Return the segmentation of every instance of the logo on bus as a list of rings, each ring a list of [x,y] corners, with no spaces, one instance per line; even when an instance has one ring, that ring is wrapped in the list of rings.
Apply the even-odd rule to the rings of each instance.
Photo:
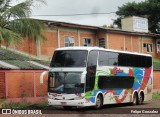
[[[53,94],[54,97],[62,96],[62,94]]]
[[[118,73],[124,73],[122,72],[124,71],[119,68],[115,67],[111,70],[111,74],[116,75]]]

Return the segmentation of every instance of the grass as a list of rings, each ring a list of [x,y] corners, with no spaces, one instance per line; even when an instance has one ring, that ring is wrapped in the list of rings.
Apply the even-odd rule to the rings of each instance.
[[[0,99],[0,106],[4,103],[5,99]]]
[[[160,60],[156,58],[153,58],[153,70],[160,70]]]
[[[160,60],[156,58],[153,58],[153,62],[155,62],[160,63]]]
[[[48,105],[48,101],[43,100],[42,102],[41,100],[41,102],[37,104],[37,106],[42,107],[47,107]]]
[[[158,100],[160,100],[160,93],[154,93],[153,95],[153,99]]]
[[[17,102],[19,103],[14,102],[10,102],[8,103],[4,103],[2,106],[2,108],[22,108],[20,109],[25,108],[26,108],[31,105],[33,104],[29,102]]]
[[[30,102],[22,101],[24,102],[12,102],[2,104],[2,108],[14,108],[12,109],[17,108],[24,109],[30,107],[43,108],[47,108],[48,106],[48,102],[45,100],[41,100],[43,101],[38,102],[40,103],[34,104]],[[1,102],[1,99],[0,101]],[[3,103],[3,100],[2,102]]]

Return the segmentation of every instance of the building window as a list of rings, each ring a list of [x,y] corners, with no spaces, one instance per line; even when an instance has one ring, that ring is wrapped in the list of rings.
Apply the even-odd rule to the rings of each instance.
[[[64,39],[64,43],[66,48],[67,47],[74,46],[74,37],[65,36]]]
[[[157,52],[160,52],[160,42],[158,42],[157,45]]]
[[[105,48],[105,39],[104,38],[100,38],[99,40],[98,38],[98,46],[101,47]]]
[[[152,52],[153,48],[152,50],[152,44],[146,44],[147,48],[147,52]]]
[[[87,38],[83,39],[83,46],[91,46],[91,39]]]

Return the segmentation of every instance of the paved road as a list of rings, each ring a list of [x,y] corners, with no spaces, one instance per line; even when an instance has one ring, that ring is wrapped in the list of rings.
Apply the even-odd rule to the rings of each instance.
[[[137,113],[143,110],[148,111],[158,111],[159,115],[160,113],[160,100],[152,100],[147,102],[146,103],[145,101],[143,105],[139,105],[133,106],[130,104],[119,104],[105,105],[102,109],[98,110],[95,110],[95,109],[91,107],[87,108],[75,108],[71,110],[64,110],[63,108],[57,107],[58,108],[50,107],[45,109],[34,107],[29,108],[32,109],[41,109],[42,111],[42,113],[49,114],[126,114]]]
[[[121,104],[107,105],[103,107],[103,108],[99,110],[95,110],[92,108],[77,108],[70,110],[65,110],[61,108],[57,107],[57,108],[50,107],[44,108],[39,108],[35,106],[33,106],[26,109],[35,110],[40,110],[42,111],[42,115],[7,115],[7,117],[9,116],[14,117],[48,117],[129,117],[138,117],[136,116],[145,117],[158,117],[160,114],[160,100],[152,100],[147,102],[146,102],[142,105],[131,106],[131,104]],[[143,110],[146,111],[158,111],[159,114],[141,114],[131,113],[131,109],[132,110],[137,113]],[[3,115],[2,115],[0,116],[5,116]]]

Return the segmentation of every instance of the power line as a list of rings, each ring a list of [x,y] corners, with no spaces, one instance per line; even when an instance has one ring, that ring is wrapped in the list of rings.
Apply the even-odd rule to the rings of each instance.
[[[112,14],[117,12],[106,12],[108,13],[105,12],[103,13],[93,13],[79,14],[61,14],[57,15],[59,14],[55,15],[32,15],[33,17],[40,16],[76,16],[89,15],[95,15],[108,14]]]

